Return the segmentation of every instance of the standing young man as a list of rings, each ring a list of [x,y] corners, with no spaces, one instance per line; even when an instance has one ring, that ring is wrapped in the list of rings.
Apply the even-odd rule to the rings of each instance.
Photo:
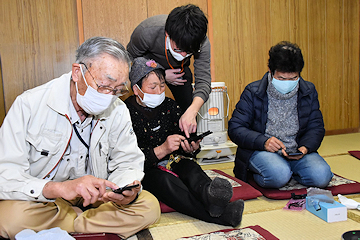
[[[148,59],[152,59],[161,64],[166,69],[166,82],[174,97],[184,113],[179,122],[181,130],[184,131],[187,137],[196,131],[197,124],[196,119],[197,113],[201,107],[207,100],[211,91],[210,56],[210,44],[206,35],[208,22],[206,17],[199,7],[191,4],[178,7],[172,10],[169,15],[159,15],[148,18],[139,24],[135,29],[127,46],[127,49],[133,58],[140,57],[144,57]],[[194,59],[195,90],[193,91],[192,83],[193,81],[192,73],[189,67],[192,55]]]

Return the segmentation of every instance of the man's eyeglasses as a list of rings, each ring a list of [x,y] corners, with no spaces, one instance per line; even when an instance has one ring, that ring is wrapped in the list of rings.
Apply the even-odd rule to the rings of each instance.
[[[123,83],[122,85],[115,88],[113,88],[109,86],[98,85],[95,79],[87,67],[85,63],[82,62],[78,63],[84,65],[87,70],[95,83],[97,87],[97,91],[100,93],[107,94],[113,93],[113,95],[120,96],[122,96],[130,92],[127,86],[127,82]]]
[[[172,50],[174,50],[174,52],[180,53],[184,52],[186,51],[184,51],[180,49],[177,48]],[[186,52],[188,54],[193,54],[190,52]]]
[[[178,53],[185,52],[188,54],[193,54],[193,52],[187,52],[183,50],[178,48],[174,48],[173,51]],[[200,52],[203,45],[203,43],[201,43],[199,49],[198,48],[197,52]]]

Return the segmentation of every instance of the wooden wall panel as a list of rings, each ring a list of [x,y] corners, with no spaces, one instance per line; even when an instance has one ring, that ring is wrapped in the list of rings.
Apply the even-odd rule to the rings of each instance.
[[[0,9],[1,10],[0,31],[1,31],[0,38],[0,50],[2,65],[3,84],[4,92],[5,110],[7,111],[17,95],[24,91],[23,82],[26,75],[33,70],[27,69],[22,66],[27,64],[25,57],[26,50],[24,45],[25,41],[23,11],[23,6],[22,1],[16,1],[8,0],[2,2]],[[20,70],[24,68],[24,72]]]
[[[170,1],[172,2],[157,0],[159,1],[147,0],[134,0],[130,1],[126,0],[82,0],[82,8],[84,28],[84,35],[85,39],[95,36],[102,36],[114,38],[125,46],[126,46],[130,39],[131,34],[137,25],[148,17],[160,14],[167,14],[174,8],[188,3],[190,2],[184,0]],[[198,5],[205,13],[207,9],[207,0],[197,0],[192,2],[192,4]]]
[[[1,57],[0,59],[0,127],[2,124],[3,120],[5,116],[5,106],[3,87],[2,73],[1,68]]]
[[[255,2],[251,0],[237,1],[230,1],[230,4],[224,4],[224,1],[218,0],[212,0],[213,10],[213,19],[221,19],[224,21],[213,21],[213,49],[212,56],[215,60],[215,77],[216,81],[225,82],[227,87],[230,98],[230,106],[232,111],[247,83],[261,78],[267,69],[267,57],[262,53],[268,51],[269,45],[264,45],[263,42],[269,42],[270,35],[266,25],[269,21],[269,15],[267,14],[270,5],[268,0],[259,1]]]
[[[191,2],[198,5],[207,14],[209,3],[212,10],[211,20],[213,36],[211,40],[214,65],[214,80],[226,82],[231,101],[231,113],[244,88],[248,83],[261,78],[267,70],[268,49],[281,40],[296,42],[302,49],[305,61],[305,66],[301,76],[314,83],[317,89],[327,131],[332,132],[359,128],[359,1],[339,0],[211,0],[196,0]],[[0,8],[0,50],[2,65],[3,86],[5,110],[9,108],[16,96],[25,90],[41,84],[71,69],[71,64],[75,59],[74,54],[79,42],[78,36],[76,3],[80,2],[85,39],[97,35],[112,37],[126,45],[134,28],[145,18],[158,14],[168,14],[174,7],[189,3],[185,0],[168,1],[162,0],[78,0],[39,0],[35,1],[17,0],[2,0]],[[0,100],[0,110],[4,110]]]
[[[312,2],[308,9],[308,16],[312,16],[308,18],[309,27],[308,25],[308,56],[306,59],[305,66],[308,66],[308,75],[303,77],[309,81],[314,83],[318,92],[320,104],[320,108],[322,111],[325,120],[327,119],[326,115],[326,109],[325,105],[327,101],[328,95],[327,83],[326,79],[327,73],[326,52],[326,48],[325,44],[326,40],[326,23],[326,15],[325,8],[326,0],[320,0]],[[327,125],[327,120],[325,122]]]
[[[344,59],[343,50],[343,11],[343,2],[336,0],[327,0],[325,5],[326,17],[325,47],[326,61],[325,59],[326,67],[326,76],[322,79],[326,80],[326,93],[327,97],[326,101],[326,105],[332,108],[327,108],[323,113],[326,119],[332,119],[326,122],[326,128],[333,129],[338,125],[340,129],[345,127],[345,114],[343,106],[344,97],[344,81],[348,81],[343,78],[343,63]]]
[[[154,16],[160,14],[169,14],[173,8],[184,5],[188,4],[191,2],[188,0],[176,0],[172,1],[160,0],[155,1],[153,0],[147,0],[148,16],[149,17]],[[200,9],[206,14],[207,14],[207,0],[192,0],[191,3],[192,4],[199,6]]]
[[[104,36],[114,38],[126,47],[127,44],[133,31],[139,23],[149,17],[160,14],[168,14],[173,9],[178,6],[184,5],[190,2],[187,0],[178,0],[169,2],[164,0],[135,0],[131,1],[125,0],[82,0],[82,17],[84,26],[84,38],[86,39],[95,36]],[[190,3],[197,5],[207,14],[207,0],[195,0]],[[168,97],[172,97],[171,91],[167,87],[166,94]],[[124,100],[133,93],[127,95],[120,98]]]
[[[268,31],[270,31],[271,35],[271,43],[277,43],[284,40],[290,40],[290,1],[286,0],[270,0],[270,7],[269,12],[265,13],[269,15],[270,15],[270,19]]]
[[[325,127],[328,133],[333,133],[355,131],[359,130],[359,1],[335,0],[233,0],[226,1],[212,0],[212,7],[213,19],[219,19],[219,21],[213,20],[213,56],[216,62],[214,71],[216,81],[224,81],[227,85],[231,103],[231,113],[243,90],[248,83],[260,79],[267,70],[268,51],[270,47],[281,41],[285,40],[297,43],[302,50],[305,62],[302,74],[303,78],[314,83],[318,91],[321,108],[324,115]]]
[[[344,50],[343,66],[342,64],[343,69],[344,95],[343,105],[344,107],[344,115],[347,116],[344,121],[345,127],[354,125],[354,123],[359,122],[359,114],[357,114],[359,110],[359,91],[356,90],[359,89],[359,85],[354,83],[359,83],[359,70],[358,68],[360,60],[359,59],[359,31],[360,27],[359,14],[360,9],[359,5],[359,1],[344,1],[343,13],[344,19],[343,43]],[[358,16],[357,19],[353,16]]]
[[[308,20],[309,8],[308,10],[307,0],[291,0],[289,7],[289,16],[290,20],[289,23],[290,29],[290,34],[289,41],[297,43],[301,47],[303,56],[304,57],[305,65],[301,74],[306,80],[308,75],[309,51],[309,47],[308,34],[303,34],[308,32],[308,28],[309,24]]]
[[[134,0],[130,1],[126,0],[82,0],[82,6],[84,29],[84,36],[85,40],[94,36],[100,36],[109,37],[115,39],[121,43],[126,47],[133,29],[144,19],[147,17],[147,0]]]
[[[267,70],[267,58],[263,53],[268,51],[269,45],[263,44],[270,41],[271,37],[267,23],[271,22],[270,16],[266,13],[270,11],[270,3],[266,0],[259,0],[258,2],[250,0],[245,2],[241,1],[234,5],[234,14],[236,22],[241,21],[240,25],[237,28],[233,29],[236,34],[235,40],[241,38],[241,43],[240,41],[237,47],[238,51],[232,54],[236,56],[240,52],[244,51],[244,53],[240,60],[244,70],[241,74],[244,80],[242,83],[245,87],[247,83],[260,79]],[[238,14],[237,11],[240,6],[242,14]],[[246,18],[242,18],[245,14]],[[247,28],[249,32],[246,31]]]
[[[71,65],[75,58],[75,51],[78,45],[78,34],[76,20],[76,8],[75,1],[71,0],[39,0],[35,1],[19,0],[2,0],[0,8],[0,48],[5,104],[6,111],[8,110],[17,95],[30,88],[37,86],[63,74],[71,70]]]
[[[215,65],[215,69],[218,74],[215,73],[215,76],[211,76],[219,82],[229,82],[234,78],[233,74],[238,71],[230,71],[229,63],[233,62],[232,57],[233,59],[232,51],[227,52],[227,54],[222,54],[225,48],[226,52],[233,47],[237,47],[233,45],[231,23],[231,4],[218,4],[214,3],[215,0],[211,0],[213,1],[213,16],[212,14],[213,22],[213,42],[211,42],[213,50],[211,53],[212,59],[214,59]],[[242,65],[234,63],[233,67],[236,68]],[[221,19],[224,21],[219,21],[214,19]]]

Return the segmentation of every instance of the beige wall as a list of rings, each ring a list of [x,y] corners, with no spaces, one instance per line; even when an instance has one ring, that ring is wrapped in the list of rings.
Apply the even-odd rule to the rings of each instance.
[[[71,63],[75,60],[74,53],[78,45],[78,36],[76,14],[76,5],[74,0],[38,0],[34,1],[22,0],[1,0],[0,9],[0,51],[3,86],[5,106],[7,112],[17,95],[28,89],[46,82],[51,79],[71,70]],[[2,123],[3,118],[0,114],[0,122]],[[0,109],[4,110],[1,104]]]
[[[302,74],[303,78],[315,84],[319,94],[319,99],[327,133],[333,133],[351,131],[358,131],[359,127],[359,1],[351,0],[232,0],[225,1],[220,0],[212,0],[213,26],[213,54],[216,81],[222,81],[226,82],[231,101],[232,110],[246,85],[251,82],[260,79],[267,70],[268,49],[280,41],[285,40],[297,43],[301,48],[304,56],[305,66]]]
[[[190,3],[186,0],[168,1],[162,0],[134,0],[130,1],[126,0],[87,0],[82,2],[82,11],[84,30],[84,39],[85,39],[95,36],[107,36],[116,39],[126,47],[127,43],[130,41],[130,37],[133,31],[139,23],[149,17],[160,14],[169,14],[171,10],[178,6]],[[207,0],[193,0],[191,3],[197,5],[207,14]],[[170,90],[166,86],[166,95],[173,98]],[[121,97],[124,101],[131,93],[123,97]]]
[[[173,8],[190,2],[188,0],[169,1],[163,0],[130,0],[132,1],[124,0],[82,0],[82,7],[84,27],[84,38],[86,39],[95,36],[105,36],[113,38],[117,40],[121,43],[126,46],[130,39],[130,36],[132,32],[139,23],[149,17],[160,14],[168,14]],[[206,14],[207,10],[207,0],[194,0],[191,3],[198,5]]]
[[[209,14],[209,35],[212,46],[212,60],[213,80],[224,81],[229,89],[231,112],[246,84],[261,78],[267,69],[267,54],[270,47],[282,40],[296,42],[302,48],[305,59],[305,65],[302,75],[305,79],[314,82],[318,90],[320,103],[328,133],[343,132],[358,130],[359,124],[359,1],[351,0],[201,0],[190,1],[200,6],[204,12]],[[70,70],[79,41],[93,36],[100,35],[114,38],[126,45],[134,28],[145,18],[158,14],[167,14],[175,7],[190,2],[183,0],[172,1],[160,0],[40,0],[33,1],[23,0],[2,0],[0,7],[0,48],[4,97],[0,96],[0,123],[4,113],[2,100],[5,104],[5,110],[9,109],[16,96],[25,90],[41,84]]]

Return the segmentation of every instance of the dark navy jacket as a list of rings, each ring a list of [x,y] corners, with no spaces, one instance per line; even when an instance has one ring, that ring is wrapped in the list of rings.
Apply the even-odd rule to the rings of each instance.
[[[247,85],[243,92],[230,120],[228,124],[228,135],[233,142],[238,145],[235,162],[234,173],[236,177],[247,182],[247,172],[249,159],[255,150],[265,151],[265,143],[269,137],[264,136],[267,121],[268,103],[267,91],[268,79],[268,73],[266,73],[261,80],[256,81]],[[298,105],[299,131],[297,135],[296,140],[298,147],[304,146],[308,149],[308,153],[315,152],[319,148],[325,134],[324,124],[322,114],[319,108],[318,94],[313,83],[303,80],[300,76],[298,95]]]

